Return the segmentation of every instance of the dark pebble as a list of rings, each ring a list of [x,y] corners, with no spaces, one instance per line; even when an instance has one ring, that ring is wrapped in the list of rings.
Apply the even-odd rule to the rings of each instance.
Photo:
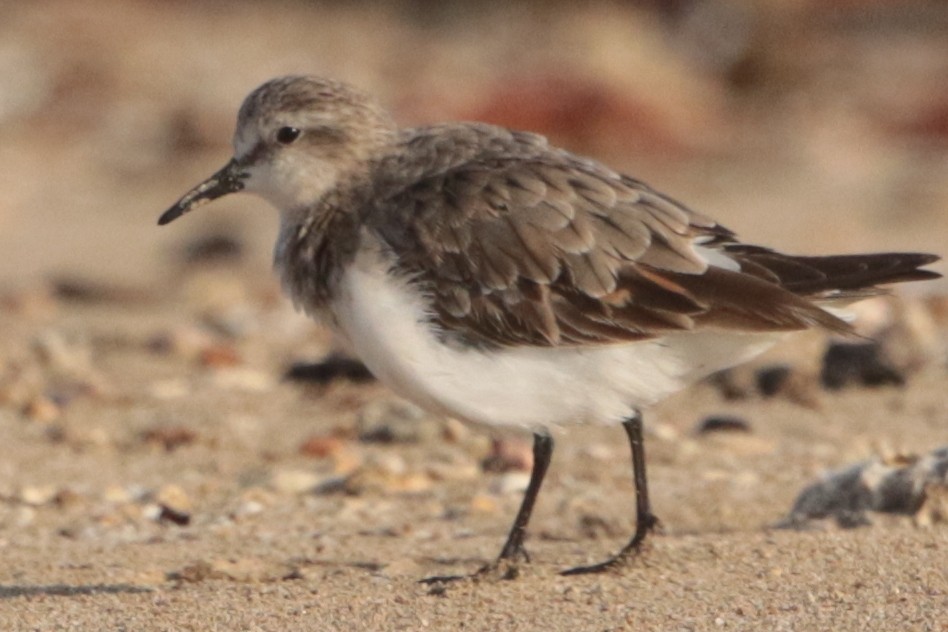
[[[786,383],[791,374],[792,370],[789,366],[783,365],[774,365],[761,368],[757,371],[755,375],[757,390],[765,397],[771,397],[779,393]]]
[[[339,355],[333,354],[320,363],[294,363],[284,375],[284,379],[294,381],[324,385],[336,380],[346,380],[356,383],[374,382],[375,378],[365,365],[359,361]]]
[[[699,422],[696,428],[696,433],[701,434],[724,431],[729,432],[751,432],[751,425],[745,420],[741,418],[732,416],[710,416]]]
[[[190,524],[191,516],[189,513],[183,512],[162,504],[160,507],[160,512],[158,517],[159,521],[172,523],[179,526],[186,526]]]
[[[851,385],[872,387],[886,385],[902,385],[906,382],[903,373],[891,364],[879,343],[872,341],[863,343],[831,343],[824,354],[820,379],[823,386],[831,390],[837,390]]]

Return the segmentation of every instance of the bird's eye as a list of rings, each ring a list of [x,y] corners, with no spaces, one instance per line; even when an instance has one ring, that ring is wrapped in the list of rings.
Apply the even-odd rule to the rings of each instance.
[[[301,133],[300,129],[290,126],[286,126],[279,129],[276,136],[276,140],[280,143],[286,145],[293,143],[300,135]]]

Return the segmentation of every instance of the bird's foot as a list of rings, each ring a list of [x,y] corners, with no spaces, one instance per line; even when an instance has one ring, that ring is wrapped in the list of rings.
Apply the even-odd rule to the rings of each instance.
[[[629,551],[623,551],[603,562],[591,565],[575,567],[561,571],[560,575],[567,576],[591,574],[616,573],[620,572],[629,566],[638,556],[642,550],[640,547]]]
[[[529,563],[529,557],[522,545],[507,555],[502,556],[490,563],[486,564],[473,573],[466,575],[433,576],[423,579],[418,582],[427,585],[444,585],[462,581],[480,582],[485,581],[490,582],[516,579],[521,574],[521,563]]]
[[[586,566],[580,566],[561,571],[561,575],[567,576],[589,574],[596,574],[612,572],[618,572],[626,568],[643,553],[645,540],[648,533],[659,527],[659,521],[657,517],[648,512],[639,522],[635,535],[627,545],[614,556],[603,562]]]

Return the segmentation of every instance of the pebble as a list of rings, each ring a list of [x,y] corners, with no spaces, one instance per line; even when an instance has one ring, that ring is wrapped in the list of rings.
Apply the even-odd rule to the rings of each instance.
[[[213,373],[213,381],[215,385],[222,388],[248,392],[266,392],[272,390],[276,385],[276,381],[270,374],[254,369],[230,367],[232,368],[223,368]]]
[[[730,432],[751,432],[751,426],[745,419],[736,416],[721,415],[706,417],[696,425],[695,434],[704,434],[723,431]]]
[[[477,494],[472,497],[469,506],[472,511],[486,513],[495,513],[500,509],[496,498],[483,494]]]
[[[192,501],[185,491],[179,486],[175,484],[166,484],[161,487],[155,496],[155,501],[162,506],[180,513],[191,513],[193,506]]]
[[[269,483],[272,488],[280,493],[297,495],[309,493],[313,491],[319,486],[322,481],[321,477],[310,471],[306,470],[279,470],[271,476]]]
[[[191,499],[181,487],[173,484],[166,484],[156,494],[155,501],[159,509],[154,519],[160,522],[171,522],[180,526],[187,526],[191,520],[192,504]]]
[[[313,435],[309,437],[300,444],[298,451],[301,455],[317,458],[326,458],[335,455],[344,449],[344,441],[338,436],[330,434],[328,435]]]
[[[343,380],[355,383],[364,383],[373,382],[375,378],[365,365],[357,360],[337,354],[332,354],[322,361],[317,363],[297,363],[292,365],[283,376],[287,380],[322,385],[328,384],[337,380]]]
[[[533,456],[532,445],[519,438],[501,438],[492,440],[490,452],[482,461],[481,466],[484,472],[508,472],[512,471],[529,472],[533,466]]]
[[[207,368],[217,369],[221,368],[234,367],[243,363],[239,353],[234,346],[228,344],[218,343],[206,347],[201,350],[198,358],[201,365]]]
[[[499,495],[506,495],[525,492],[528,486],[530,478],[530,473],[519,471],[511,471],[498,476],[491,484],[491,491]]]
[[[823,358],[820,379],[823,386],[830,390],[836,390],[850,386],[865,386],[872,387],[886,385],[903,385],[906,380],[904,373],[894,366],[886,356],[881,344],[875,340],[870,342],[852,343],[833,342],[827,348]]]
[[[762,367],[755,372],[756,387],[759,393],[765,397],[771,397],[777,395],[786,384],[792,373],[792,368],[787,365],[771,365]]]
[[[799,527],[813,520],[832,518],[843,528],[870,524],[869,512],[880,512],[915,515],[926,510],[932,513],[923,515],[922,522],[935,519],[939,511],[936,505],[925,510],[926,498],[933,493],[937,495],[943,492],[935,490],[948,488],[948,445],[920,457],[906,457],[902,454],[896,459],[873,459],[829,473],[821,480],[807,486],[798,496],[789,514],[778,526]]]
[[[356,424],[359,440],[368,443],[414,443],[439,440],[442,434],[440,418],[430,415],[418,407],[404,400],[384,400],[370,402],[360,410]]]
[[[102,497],[106,502],[114,504],[121,504],[133,502],[135,499],[130,491],[127,487],[116,484],[109,484],[102,493]]]
[[[424,469],[427,475],[434,480],[441,481],[463,481],[477,479],[480,475],[482,470],[476,462],[461,455],[456,455],[455,457],[441,459],[434,457],[427,460]]]
[[[19,500],[25,504],[33,506],[40,506],[52,503],[60,492],[59,488],[51,484],[45,485],[34,485],[24,486],[19,493]]]
[[[193,443],[197,438],[197,433],[192,429],[186,426],[180,425],[160,425],[149,428],[142,432],[140,436],[143,443],[156,445],[168,452],[172,452],[179,447]]]
[[[344,490],[351,495],[376,494],[383,494],[390,492],[410,493],[424,491],[431,488],[433,483],[432,478],[425,473],[410,469],[401,455],[390,453],[376,453],[366,460],[365,464],[355,470],[345,479]]]

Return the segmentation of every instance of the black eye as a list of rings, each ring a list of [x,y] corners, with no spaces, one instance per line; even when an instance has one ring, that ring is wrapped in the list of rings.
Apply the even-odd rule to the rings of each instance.
[[[276,136],[276,139],[279,143],[287,145],[292,143],[300,136],[301,132],[298,128],[287,126],[279,129]]]

